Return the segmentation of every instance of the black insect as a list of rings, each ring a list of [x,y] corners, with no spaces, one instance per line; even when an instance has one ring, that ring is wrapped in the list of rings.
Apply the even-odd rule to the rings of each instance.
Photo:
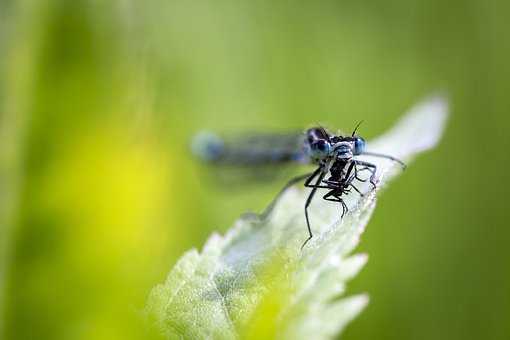
[[[313,173],[306,175],[305,186],[312,189],[305,203],[305,215],[309,236],[302,245],[302,249],[313,236],[308,215],[308,209],[318,188],[330,190],[322,197],[326,200],[340,203],[342,210],[341,218],[348,211],[348,207],[342,198],[343,195],[350,193],[352,189],[363,195],[361,191],[353,184],[355,180],[362,182],[369,180],[374,189],[376,188],[375,176],[377,169],[375,164],[361,160],[355,159],[354,156],[363,155],[367,155],[387,158],[400,163],[405,168],[405,163],[391,156],[365,151],[365,140],[355,134],[360,124],[358,124],[350,136],[330,135],[325,129],[321,127],[309,129],[306,133],[307,137],[305,147],[305,149],[310,156],[311,160],[319,166]],[[362,171],[368,171],[370,175],[369,179],[364,179],[358,176]],[[329,172],[329,178],[325,178]]]
[[[304,180],[305,187],[312,188],[306,200],[304,210],[309,236],[302,245],[302,249],[313,236],[308,211],[310,205],[318,189],[328,189],[327,193],[323,196],[323,200],[338,202],[342,208],[341,218],[349,210],[342,197],[353,190],[364,195],[355,185],[355,181],[363,182],[370,181],[372,187],[377,188],[375,179],[377,168],[375,164],[354,158],[355,156],[366,155],[386,158],[399,163],[405,168],[405,164],[392,156],[365,151],[365,140],[356,134],[359,124],[349,136],[335,135],[328,132],[322,127],[309,128],[305,133],[285,134],[276,135],[272,134],[257,134],[247,135],[228,141],[210,133],[202,133],[196,136],[192,146],[194,153],[203,159],[212,163],[226,165],[260,166],[266,164],[282,164],[292,162],[312,164],[318,166],[313,172],[294,178],[288,182],[287,187]],[[369,178],[360,177],[361,172],[369,172]]]

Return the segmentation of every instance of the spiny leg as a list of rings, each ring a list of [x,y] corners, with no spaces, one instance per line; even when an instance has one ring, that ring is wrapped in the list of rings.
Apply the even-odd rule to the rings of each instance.
[[[407,167],[407,165],[401,160],[395,157],[388,155],[374,152],[370,152],[366,151],[368,152],[363,152],[362,155],[366,155],[376,157],[385,158],[391,160],[400,164],[404,171]]]
[[[312,178],[316,176],[315,172],[297,176],[288,181],[285,185],[279,192],[270,204],[264,211],[262,215],[265,216],[271,211],[276,203],[284,192],[289,188],[295,184],[313,176]]]
[[[352,184],[352,182],[356,179],[358,179],[357,175],[358,171],[356,165],[357,164],[353,161],[350,166],[346,174],[346,178],[344,186],[348,188],[351,186],[354,187]],[[355,190],[359,192],[359,190],[355,188]]]
[[[359,181],[364,183],[368,181],[370,179],[368,178],[362,178],[359,176],[359,172],[360,173],[365,170],[369,170],[368,168],[364,168],[360,170],[358,170],[358,172],[356,174],[355,178]]]
[[[306,188],[307,187],[308,187],[313,179],[320,173],[324,170],[323,169],[322,166],[319,166],[306,180],[304,184]]]
[[[336,197],[338,198],[340,203],[342,204],[342,209],[343,207],[341,218],[343,219],[344,216],[347,211],[348,213],[348,208],[345,202],[340,197]]]
[[[323,198],[323,199],[328,201],[337,202],[341,203],[342,208],[342,212],[341,217],[342,219],[347,211],[348,213],[348,208],[343,199],[339,197],[337,193],[333,190],[324,195]]]
[[[352,184],[349,185],[353,188],[354,188],[354,190],[358,192],[361,197],[364,197],[364,195],[357,187]]]
[[[305,181],[304,186],[310,188],[314,188],[319,189],[317,188],[331,189],[330,185],[326,186],[322,185],[319,184],[323,182],[326,183],[329,181],[323,181],[324,176],[325,178],[326,173],[321,174],[321,180],[316,182],[315,184],[310,184],[315,177],[322,171],[323,171],[323,167],[320,167]]]
[[[359,179],[358,174],[359,171],[356,165],[354,168],[354,178],[357,179],[361,181],[361,179]]]
[[[377,169],[377,166],[374,164],[367,162],[359,160],[355,160],[354,162],[358,165],[360,165],[364,166],[371,172],[370,181],[373,187],[373,189],[376,189],[377,186],[375,182],[375,177]]]
[[[326,187],[329,189],[334,189],[338,188],[341,184],[341,182],[336,180],[324,180],[323,183],[325,183],[329,186]]]
[[[313,236],[309,220],[308,212],[308,208],[318,188],[317,186],[321,183],[326,173],[322,172],[322,168],[318,168],[321,172],[319,176],[308,197],[305,204],[305,217],[309,234],[309,236],[302,245],[301,250]],[[318,171],[317,171],[305,182],[305,186],[310,186],[310,183],[313,178],[317,175]]]

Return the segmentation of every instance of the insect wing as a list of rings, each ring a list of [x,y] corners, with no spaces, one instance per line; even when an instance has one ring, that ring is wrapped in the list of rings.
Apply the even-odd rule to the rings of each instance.
[[[206,171],[213,181],[222,187],[231,189],[240,188],[245,188],[251,184],[256,185],[273,182],[280,179],[284,180],[293,174],[293,168],[298,164],[308,162],[303,150],[304,133],[299,132],[282,134],[254,133],[239,135],[232,135],[223,137],[207,132],[203,132],[196,135],[192,144],[193,153],[200,159],[209,165]]]
[[[245,166],[265,166],[269,164],[277,164],[295,162],[306,162],[303,150],[304,135],[301,132],[281,134],[255,133],[250,133],[242,135],[221,137],[209,132],[201,132],[195,136],[192,145],[193,153],[201,159],[210,163],[221,165],[228,165],[240,167]]]

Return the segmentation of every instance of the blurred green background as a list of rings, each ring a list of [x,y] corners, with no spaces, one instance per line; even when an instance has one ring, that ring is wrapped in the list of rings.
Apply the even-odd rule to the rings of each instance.
[[[507,210],[509,153],[508,148],[510,53],[509,2],[491,1],[388,0],[384,1],[168,1],[0,0],[0,339],[136,339],[148,337],[137,318],[151,287],[162,281],[183,250],[201,246],[212,230],[225,231],[242,211],[261,211],[285,181],[253,186],[246,190],[220,190],[204,177],[204,170],[189,156],[188,143],[194,132],[205,128],[217,131],[302,129],[320,121],[333,128],[351,129],[358,120],[365,119],[360,133],[370,138],[387,129],[409,106],[439,88],[450,94],[452,114],[444,140],[437,150],[419,158],[380,198],[377,210],[362,240],[361,250],[370,254],[369,264],[349,286],[350,292],[370,292],[371,304],[348,328],[343,339],[508,339],[510,332],[510,231]]]

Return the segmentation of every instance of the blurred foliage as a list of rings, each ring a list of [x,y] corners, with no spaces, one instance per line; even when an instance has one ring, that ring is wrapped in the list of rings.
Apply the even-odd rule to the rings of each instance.
[[[278,182],[233,192],[216,188],[204,178],[207,173],[190,159],[187,146],[191,134],[202,128],[224,131],[239,129],[297,129],[320,121],[334,128],[350,129],[360,118],[365,120],[361,132],[369,138],[387,126],[418,98],[439,87],[451,93],[453,116],[442,147],[412,167],[382,198],[361,246],[372,256],[367,267],[354,283],[355,290],[371,292],[371,305],[345,333],[345,339],[467,339],[504,339],[509,335],[510,281],[506,209],[508,152],[508,107],[510,46],[508,20],[509,3],[501,1],[422,0],[352,1],[168,1],[2,0],[0,6],[0,331],[5,339],[114,339],[147,338],[137,316],[151,287],[162,280],[180,253],[193,246],[200,246],[212,229],[224,230],[244,210],[261,210],[282,185]]]

